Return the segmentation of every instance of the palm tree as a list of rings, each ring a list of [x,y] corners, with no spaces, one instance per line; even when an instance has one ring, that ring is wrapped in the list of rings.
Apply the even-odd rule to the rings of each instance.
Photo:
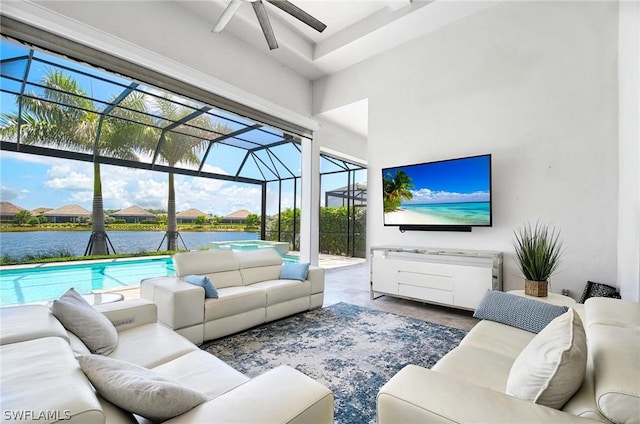
[[[170,168],[179,163],[194,165],[200,164],[199,154],[209,142],[211,130],[224,135],[233,131],[228,127],[218,123],[214,123],[208,115],[202,114],[188,120],[188,126],[183,124],[178,131],[165,131],[158,142],[157,147],[157,154]],[[193,110],[172,101],[170,97],[155,98],[156,107],[161,118],[156,119],[156,127],[164,127],[169,122],[177,122],[192,114]],[[169,170],[168,177],[167,230],[166,234],[167,242],[167,250],[174,251],[178,248],[178,234],[177,227],[174,173]]]
[[[147,102],[144,94],[132,90],[125,98],[118,102],[117,117],[101,117],[98,124],[100,129],[99,142],[96,147],[95,156],[101,154],[129,160],[139,160],[135,150],[142,150],[142,145],[151,139],[157,139],[155,130],[145,124],[151,123],[151,119],[139,112],[146,112]],[[105,224],[101,177],[100,162],[94,161],[94,189],[92,215],[92,238],[89,244],[89,255],[95,255],[108,254],[107,238]],[[115,95],[111,99],[112,105],[117,100]],[[144,121],[140,123],[131,122],[132,120]]]
[[[395,176],[389,174],[385,175],[383,184],[384,204],[384,212],[391,212],[395,210],[399,207],[403,200],[411,200],[413,197],[413,193],[409,190],[414,188],[411,177],[410,177],[403,171],[396,171]]]
[[[51,145],[81,152],[92,152],[97,156],[101,154],[126,159],[138,159],[135,154],[137,137],[148,130],[144,126],[116,119],[102,117],[93,102],[74,78],[58,70],[49,70],[43,77],[40,83],[43,87],[43,93],[40,98],[35,94],[18,98],[18,105],[21,110],[20,115],[13,113],[0,116],[0,135],[17,139],[19,133],[21,143],[37,145]],[[94,175],[92,225],[92,234],[87,252],[89,255],[108,254],[107,237],[105,229],[100,168],[100,163],[94,160]],[[147,106],[143,96],[138,93],[132,93],[118,104],[134,110],[144,111]],[[95,143],[97,136],[101,137],[98,144]]]

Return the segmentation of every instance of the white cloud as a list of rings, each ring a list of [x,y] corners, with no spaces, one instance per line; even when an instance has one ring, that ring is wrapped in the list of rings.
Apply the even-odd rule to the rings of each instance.
[[[228,172],[219,167],[210,165],[205,163],[203,167],[202,171],[206,172],[219,174],[224,175],[230,175]]]
[[[29,194],[29,191],[25,189],[20,190],[8,187],[4,185],[0,185],[0,199],[3,201],[13,201],[23,199]]]
[[[463,193],[440,191],[433,191],[427,188],[423,188],[418,190],[412,190],[413,199],[405,203],[408,204],[441,203],[477,202],[489,201],[489,192],[480,191],[469,193]]]
[[[52,166],[47,172],[48,179],[44,181],[44,186],[48,188],[71,191],[87,191],[91,192],[93,188],[93,178],[92,174],[84,172],[81,166],[76,167],[72,167],[68,164],[60,164]]]
[[[167,205],[168,187],[168,182],[160,182],[150,178],[137,182],[135,193],[131,193],[131,203],[147,209],[151,208],[166,209]]]
[[[87,204],[91,205],[93,198],[93,192],[83,191],[79,192],[75,192],[70,195],[67,199],[67,203],[76,204],[83,204],[87,205]],[[91,207],[86,208],[91,210]]]

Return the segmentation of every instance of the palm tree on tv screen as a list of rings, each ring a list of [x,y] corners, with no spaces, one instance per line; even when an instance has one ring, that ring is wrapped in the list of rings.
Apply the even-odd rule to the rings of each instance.
[[[78,152],[93,153],[96,157],[102,155],[131,160],[138,160],[136,152],[138,140],[149,130],[145,126],[113,117],[101,118],[100,111],[80,85],[73,77],[58,70],[48,70],[40,82],[42,93],[30,93],[17,100],[21,116],[16,113],[3,114],[0,119],[0,134],[7,137],[17,138],[20,130],[20,143],[35,145],[49,145]],[[94,161],[94,174],[92,226],[89,255],[99,255],[108,254],[107,237],[105,227],[100,165],[99,161]],[[146,107],[144,95],[133,91],[117,105],[127,108],[119,110],[119,117],[129,119],[136,110],[144,111]],[[99,142],[95,143],[98,136]]]
[[[410,190],[414,188],[411,177],[410,177],[403,171],[396,171],[395,176],[388,173],[384,176],[383,187],[383,197],[384,211],[385,213],[397,210],[404,200],[410,200],[414,197]]]
[[[198,154],[204,150],[211,139],[211,133],[226,134],[232,131],[229,127],[212,121],[211,117],[204,113],[191,119],[173,130],[165,131],[157,145],[158,156],[170,167],[174,167],[179,163],[190,165],[200,165],[200,159]],[[155,98],[154,102],[158,113],[162,118],[156,118],[157,127],[166,127],[168,122],[178,122],[195,111],[173,101],[167,96],[163,98]],[[174,251],[178,248],[178,239],[174,174],[171,170],[168,174],[167,233],[167,250]]]

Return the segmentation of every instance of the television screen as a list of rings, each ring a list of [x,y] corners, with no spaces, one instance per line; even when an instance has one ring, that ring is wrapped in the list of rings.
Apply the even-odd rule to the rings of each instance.
[[[421,227],[455,227],[492,226],[491,189],[491,154],[382,169],[383,185],[384,225],[388,226]]]

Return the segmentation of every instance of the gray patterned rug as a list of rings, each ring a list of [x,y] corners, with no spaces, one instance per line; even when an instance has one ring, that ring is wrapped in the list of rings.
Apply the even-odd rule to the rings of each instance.
[[[415,364],[429,368],[444,355],[458,345],[462,338],[466,335],[465,331],[437,324],[344,303],[333,305],[277,321],[234,335],[204,344],[201,349],[208,351],[249,377],[254,377],[281,364],[288,365],[323,383],[332,390],[335,398],[335,422],[343,424],[376,423],[376,396],[381,386],[407,364]]]

